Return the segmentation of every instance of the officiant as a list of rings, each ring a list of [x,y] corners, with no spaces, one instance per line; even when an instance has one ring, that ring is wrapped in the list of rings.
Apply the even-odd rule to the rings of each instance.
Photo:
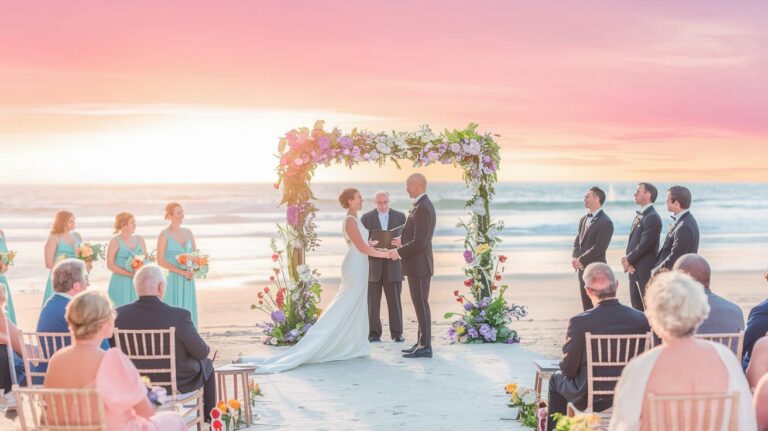
[[[393,341],[398,342],[404,342],[401,298],[402,284],[403,278],[400,261],[369,257],[368,295],[369,342],[380,342],[383,330],[380,315],[382,289],[386,297],[388,311],[390,334]],[[390,200],[389,193],[385,191],[380,191],[375,194],[374,200],[377,208],[362,215],[361,222],[369,231],[371,236],[369,240],[376,237],[376,231],[393,231],[393,235],[380,232],[380,238],[391,238],[400,235],[406,220],[405,214],[390,208]],[[376,248],[392,248],[391,244],[379,243]]]

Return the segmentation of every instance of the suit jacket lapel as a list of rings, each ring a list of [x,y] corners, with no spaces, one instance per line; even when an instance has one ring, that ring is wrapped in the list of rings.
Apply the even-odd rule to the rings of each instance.
[[[586,234],[588,218],[585,214],[585,216],[583,216],[581,220],[580,227],[579,244],[581,245],[586,235]]]
[[[387,230],[391,230],[392,229],[393,221],[393,215],[394,215],[391,209],[390,210],[388,216],[388,224],[386,228]]]
[[[375,229],[378,225],[378,230],[382,230],[382,228],[379,217],[378,210],[373,210],[373,218],[374,218],[373,222],[373,226]]]

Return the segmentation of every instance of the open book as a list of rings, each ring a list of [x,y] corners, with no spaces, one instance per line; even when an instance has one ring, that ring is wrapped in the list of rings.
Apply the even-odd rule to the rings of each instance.
[[[399,235],[399,231],[403,228],[404,225],[393,228],[394,229],[389,230],[372,230],[369,235],[369,239],[372,240],[379,241],[375,248],[385,250],[390,250],[395,248],[391,243],[393,238]]]

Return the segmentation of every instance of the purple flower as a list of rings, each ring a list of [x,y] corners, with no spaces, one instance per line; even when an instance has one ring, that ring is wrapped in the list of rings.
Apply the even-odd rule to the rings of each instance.
[[[491,161],[491,157],[487,155],[483,157],[483,161],[486,163],[492,162]]]
[[[452,342],[453,341],[454,341],[456,337],[456,329],[452,327],[448,330],[448,335]]]
[[[428,160],[431,162],[433,162],[439,159],[439,155],[438,153],[434,151],[430,151],[427,155]]]
[[[474,307],[474,305],[472,303],[468,302],[464,304],[463,308],[467,311],[471,311]]]
[[[284,312],[280,310],[277,310],[273,312],[272,311],[271,316],[272,320],[278,325],[282,323],[286,320],[286,317]]]
[[[298,224],[299,209],[300,209],[298,205],[289,205],[286,211],[286,219],[288,224],[290,225],[294,225]]]
[[[503,343],[508,344],[520,343],[520,338],[516,335],[514,336],[509,338]]]
[[[463,254],[465,261],[468,264],[473,262],[474,258],[473,252],[470,250],[465,250]]]
[[[351,156],[354,157],[359,157],[361,152],[361,148],[357,146],[353,146],[351,150]]]
[[[341,146],[342,148],[347,149],[352,147],[353,143],[352,139],[348,136],[341,136],[337,141]]]
[[[495,341],[497,334],[497,330],[489,325],[487,324],[483,324],[480,328],[479,333],[488,341]]]
[[[479,306],[481,309],[486,308],[490,305],[491,300],[490,297],[485,297],[480,301]]]
[[[474,338],[478,338],[478,333],[476,329],[474,328],[470,328],[468,331],[468,333],[469,337]]]
[[[326,135],[324,135],[317,138],[316,142],[319,148],[324,152],[329,150],[331,141],[329,137]]]

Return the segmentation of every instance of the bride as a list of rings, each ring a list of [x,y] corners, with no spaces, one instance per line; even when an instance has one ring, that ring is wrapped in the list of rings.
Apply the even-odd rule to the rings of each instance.
[[[367,299],[368,275],[368,256],[380,258],[388,258],[387,253],[376,250],[372,247],[376,242],[367,243],[368,232],[357,217],[357,213],[361,210],[363,201],[360,192],[353,188],[345,188],[339,197],[339,202],[347,211],[343,226],[343,232],[348,248],[342,264],[340,287],[334,299],[317,321],[297,344],[288,350],[267,358],[243,357],[237,362],[258,364],[255,373],[276,373],[294,368],[303,364],[315,363],[350,359],[369,355]]]

